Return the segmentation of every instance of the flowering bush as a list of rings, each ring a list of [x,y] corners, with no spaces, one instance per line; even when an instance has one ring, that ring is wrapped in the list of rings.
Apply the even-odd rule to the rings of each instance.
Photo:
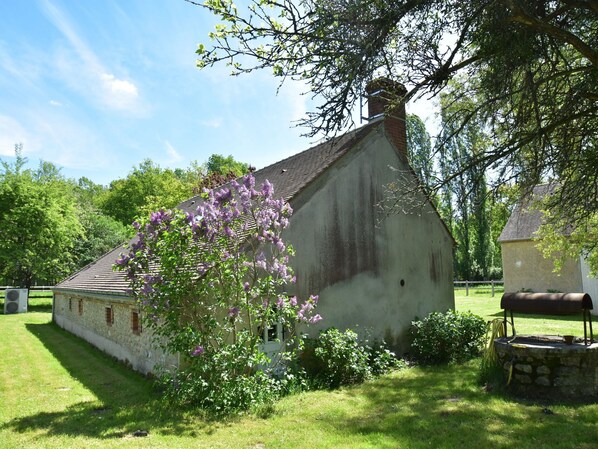
[[[253,175],[247,175],[240,182],[232,181],[229,187],[206,192],[206,197],[193,214],[176,210],[153,212],[146,223],[133,223],[139,233],[127,252],[116,261],[116,268],[126,271],[132,295],[139,301],[145,325],[170,353],[180,353],[184,359],[176,373],[164,374],[163,381],[170,396],[183,402],[192,403],[223,413],[252,406],[264,400],[264,395],[280,388],[267,372],[277,363],[288,358],[295,345],[294,330],[297,322],[314,323],[322,318],[314,312],[319,297],[313,296],[304,301],[285,293],[285,288],[296,281],[288,261],[294,250],[282,240],[281,233],[288,226],[292,208],[282,199],[275,199],[273,185],[266,180],[257,192]],[[260,349],[264,331],[277,324],[288,332],[276,360],[269,360]]]

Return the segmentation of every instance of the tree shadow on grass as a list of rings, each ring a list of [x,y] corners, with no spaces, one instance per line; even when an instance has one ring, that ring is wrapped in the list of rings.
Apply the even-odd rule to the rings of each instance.
[[[585,406],[578,404],[551,404],[550,408],[565,405],[569,411],[554,413],[541,403],[519,400],[503,395],[488,393],[476,384],[477,368],[469,364],[462,366],[419,368],[421,375],[386,376],[355,390],[355,395],[367,399],[363,408],[368,414],[329,422],[339,432],[349,432],[357,434],[384,435],[377,447],[442,448],[510,447],[527,448],[546,447],[581,448],[592,447],[598,439],[598,426],[594,425],[598,417],[598,405]],[[562,435],[575,434],[565,440]],[[562,446],[554,445],[561,440]]]
[[[29,416],[11,420],[1,427],[18,432],[26,432],[34,430],[43,430],[50,435],[82,435],[97,438],[119,438],[130,435],[137,430],[144,430],[163,434],[190,435],[204,427],[204,431],[209,432],[210,425],[207,421],[202,424],[190,411],[168,406],[166,402],[162,400],[149,379],[129,369],[114,359],[84,341],[65,331],[52,323],[44,324],[26,324],[27,328],[61,364],[75,381],[79,382],[98,399],[90,402],[78,402],[58,412],[42,412]],[[66,386],[60,390],[71,390]]]

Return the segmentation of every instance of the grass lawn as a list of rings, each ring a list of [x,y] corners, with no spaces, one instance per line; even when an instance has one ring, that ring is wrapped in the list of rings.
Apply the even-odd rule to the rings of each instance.
[[[192,411],[177,411],[160,402],[149,381],[125,368],[87,344],[50,323],[49,299],[33,299],[28,314],[0,316],[0,415],[0,448],[265,448],[509,448],[528,449],[545,448],[590,449],[598,446],[598,405],[562,404],[548,405],[554,414],[543,414],[543,404],[520,401],[483,391],[475,382],[477,360],[462,366],[406,369],[357,387],[328,392],[311,392],[288,397],[276,404],[272,413],[266,418],[250,415],[223,422],[206,421]],[[470,308],[488,317],[500,311],[491,304],[499,300],[472,296],[457,299],[459,309]],[[150,431],[148,437],[135,437],[131,434],[138,429]],[[528,322],[522,317],[522,328]]]

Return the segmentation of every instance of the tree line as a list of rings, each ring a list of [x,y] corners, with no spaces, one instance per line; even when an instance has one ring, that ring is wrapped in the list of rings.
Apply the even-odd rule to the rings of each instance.
[[[468,155],[486,151],[491,141],[482,123],[469,123],[461,133],[452,133],[445,119],[447,108],[443,102],[441,116],[444,132],[452,135],[442,141],[442,146],[438,141],[434,143],[423,122],[416,114],[407,114],[407,142],[410,164],[421,182],[418,187],[427,191],[429,197],[455,239],[455,247],[453,272],[456,279],[471,280],[489,280],[502,278],[501,248],[497,240],[508,219],[514,205],[519,198],[519,192],[516,186],[504,185],[497,189],[491,188],[487,173],[475,164],[464,167],[459,166]],[[413,188],[405,184],[410,177],[405,177],[405,183],[397,182],[387,189],[386,205],[390,204],[388,212],[397,213],[397,207],[410,197],[404,193]],[[439,178],[446,179],[434,193],[433,189]]]
[[[134,230],[130,225],[135,220],[155,210],[174,207],[182,201],[200,193],[205,188],[210,188],[249,172],[252,168],[248,164],[237,161],[231,156],[212,155],[205,163],[192,162],[188,168],[165,169],[148,159],[135,166],[125,178],[114,180],[107,186],[97,184],[84,176],[78,180],[66,178],[54,164],[42,160],[37,168],[30,168],[22,152],[22,144],[16,144],[14,162],[1,161],[0,174],[0,284],[24,287],[47,284],[52,285],[71,273],[82,268],[130,238]]]

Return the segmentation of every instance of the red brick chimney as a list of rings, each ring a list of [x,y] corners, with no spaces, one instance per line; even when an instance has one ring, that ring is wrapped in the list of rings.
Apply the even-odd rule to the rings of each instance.
[[[405,87],[401,84],[387,78],[378,78],[371,81],[366,87],[366,91],[368,102],[368,115],[367,119],[370,121],[383,117],[385,131],[389,139],[395,146],[401,155],[408,159],[406,129],[406,120],[405,103],[403,98],[406,93]]]

